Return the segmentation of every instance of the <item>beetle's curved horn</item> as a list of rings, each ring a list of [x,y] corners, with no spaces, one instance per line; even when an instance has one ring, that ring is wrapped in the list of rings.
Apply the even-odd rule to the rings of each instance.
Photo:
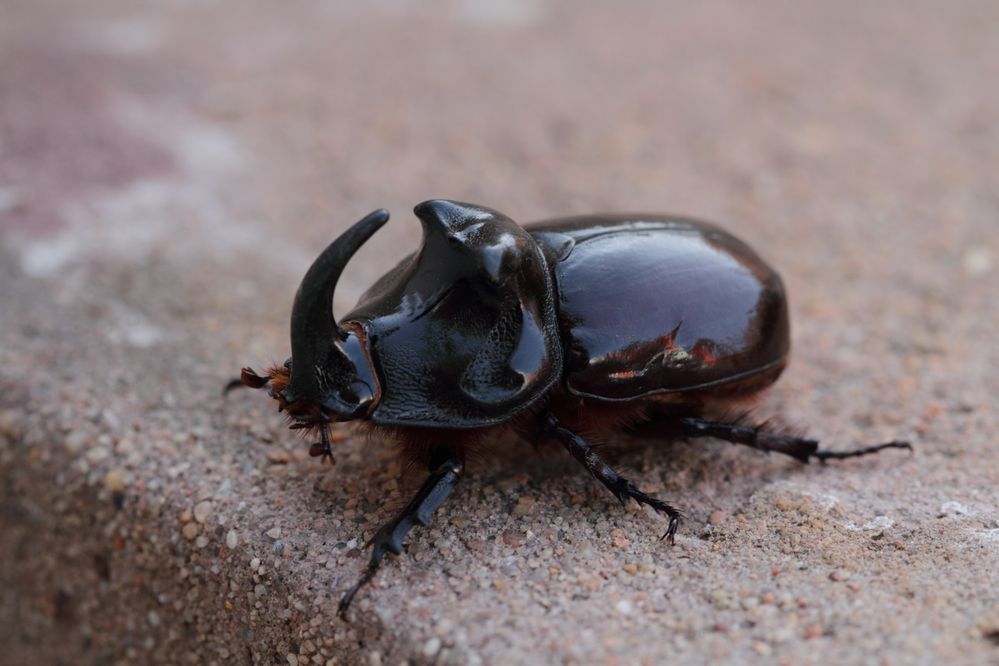
[[[309,268],[295,296],[291,317],[292,364],[291,393],[302,398],[313,391],[310,385],[316,373],[311,368],[326,366],[327,356],[332,348],[331,343],[334,338],[343,339],[345,334],[336,323],[332,311],[333,297],[337,282],[348,261],[373,234],[389,220],[389,211],[380,208],[366,216],[351,227],[326,248]]]

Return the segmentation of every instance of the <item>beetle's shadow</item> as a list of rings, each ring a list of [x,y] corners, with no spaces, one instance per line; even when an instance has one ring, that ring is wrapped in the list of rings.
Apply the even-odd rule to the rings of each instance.
[[[611,466],[640,489],[672,503],[689,517],[699,520],[718,509],[743,505],[748,497],[765,485],[795,473],[801,464],[779,455],[772,455],[713,439],[694,440],[615,434],[609,437],[587,438]],[[554,501],[561,497],[569,504],[582,493],[584,497],[617,505],[615,498],[593,478],[554,440],[534,444],[511,437],[477,453],[469,472],[469,482],[497,483],[510,478],[522,478],[527,488]],[[599,511],[594,502],[586,501],[581,509]]]
[[[689,440],[619,434],[589,439],[609,464],[642,490],[671,503],[688,517],[687,533],[718,509],[731,513],[761,487],[794,473],[799,464],[782,456],[773,456],[713,439]],[[515,508],[523,495],[553,507],[571,507],[581,520],[594,524],[610,511],[621,511],[616,499],[553,439],[533,443],[508,434],[468,451],[467,474],[441,512],[441,522],[449,522],[449,517],[466,517],[469,511],[481,505],[491,517],[480,525],[488,540],[521,521]],[[395,446],[361,434],[346,443],[338,467],[316,474],[313,501],[327,513],[341,511],[353,497],[358,497],[358,526],[367,538],[407,504],[426,477],[426,469],[417,462],[401,460]],[[382,489],[395,478],[398,487],[387,493]]]

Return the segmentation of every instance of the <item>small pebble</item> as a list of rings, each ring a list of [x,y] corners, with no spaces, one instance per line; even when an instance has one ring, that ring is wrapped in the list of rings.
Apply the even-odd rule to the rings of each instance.
[[[105,485],[106,489],[112,492],[120,492],[124,490],[125,486],[125,480],[124,471],[120,469],[113,469],[106,474],[105,481]]]
[[[286,655],[286,659],[289,665],[290,666],[298,666],[299,662],[297,655],[290,653]]]
[[[524,544],[525,537],[522,531],[510,529],[512,530],[506,530],[502,535],[501,539],[505,545],[516,548]]]
[[[709,522],[713,525],[719,525],[726,521],[727,517],[728,517],[726,513],[720,510],[716,510],[711,513],[709,517]]]
[[[69,451],[74,453],[79,452],[90,439],[90,435],[86,432],[82,430],[77,430],[70,433],[64,440],[64,444]]]
[[[111,409],[104,409],[101,415],[102,421],[112,430],[118,430],[121,425],[121,420]]]
[[[976,247],[970,249],[965,252],[962,258],[962,266],[966,273],[971,276],[976,277],[984,275],[991,271],[993,264],[993,258],[988,248],[982,247]]]
[[[191,522],[187,522],[182,529],[182,534],[188,541],[195,539],[198,535],[200,531],[200,527],[197,523]]]
[[[436,656],[440,650],[442,645],[440,639],[436,637],[432,637],[427,640],[423,647],[423,655],[427,658],[432,658]]]
[[[770,648],[767,644],[760,641],[757,641],[752,644],[752,648],[758,655],[762,656],[766,656],[770,654]]]
[[[0,410],[0,436],[4,436],[12,441],[22,437],[22,429],[13,410]]]
[[[831,581],[837,582],[841,582],[849,580],[850,576],[849,572],[842,570],[837,570],[830,573],[829,577]]]
[[[193,514],[194,520],[203,525],[212,511],[212,503],[209,501],[201,501],[194,507]]]
[[[280,538],[281,534],[281,527],[274,527],[266,532],[266,535],[272,539],[276,539]]]
[[[711,592],[710,597],[716,610],[723,610],[729,608],[731,605],[731,601],[730,596],[724,590],[716,590]]]
[[[26,205],[26,200],[20,189],[9,185],[0,186],[0,213],[6,213],[14,211]]]
[[[226,536],[226,544],[229,549],[234,549],[238,544],[238,536],[236,530],[230,529]]]
[[[277,446],[272,446],[267,449],[266,456],[267,461],[273,464],[287,464],[290,460],[290,454],[284,449]]]
[[[518,500],[512,511],[513,515],[520,516],[524,516],[529,514],[533,511],[536,501],[534,497],[526,495],[522,495]]]
[[[258,558],[252,558],[250,562],[250,566],[251,570],[256,571],[259,569],[261,562],[262,561]]]
[[[965,515],[969,516],[974,515],[974,511],[968,507],[957,501],[947,501],[942,504],[938,512],[938,517]]]

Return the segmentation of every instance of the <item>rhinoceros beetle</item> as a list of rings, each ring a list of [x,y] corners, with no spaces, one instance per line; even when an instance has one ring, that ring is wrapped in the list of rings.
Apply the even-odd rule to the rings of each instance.
[[[820,450],[817,441],[726,417],[720,407],[751,396],[775,381],[787,364],[790,346],[788,308],[781,279],[749,246],[717,226],[692,219],[655,215],[596,215],[557,219],[522,227],[494,209],[447,200],[430,200],[414,208],[423,225],[423,245],[377,281],[338,323],[331,306],[338,278],[354,252],[390,219],[387,210],[378,210],[360,220],[325,249],[308,270],[295,296],[291,318],[291,359],[261,375],[245,367],[238,382],[253,388],[267,387],[296,428],[318,432],[319,440],[310,453],[331,458],[328,429],[332,422],[364,421],[399,439],[429,466],[429,476],[411,502],[373,536],[371,558],[362,579],[342,597],[340,612],[343,616],[358,589],[373,578],[386,552],[401,554],[404,538],[415,524],[426,526],[464,472],[467,453],[503,429],[512,429],[528,440],[555,439],[623,504],[631,499],[668,517],[664,538],[672,543],[682,514],[670,504],[644,493],[613,469],[579,433],[622,428],[643,428],[680,438],[712,437],[790,456],[804,462],[861,456],[888,448],[911,448],[901,440],[842,452]]]

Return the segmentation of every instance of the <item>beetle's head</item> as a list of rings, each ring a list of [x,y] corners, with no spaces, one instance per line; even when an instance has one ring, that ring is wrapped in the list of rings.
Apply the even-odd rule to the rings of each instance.
[[[279,407],[300,424],[308,426],[343,420],[362,419],[368,416],[377,403],[380,391],[363,328],[354,323],[337,324],[332,313],[333,297],[337,281],[350,258],[389,218],[388,212],[382,208],[370,214],[351,227],[325,249],[309,268],[296,294],[291,314],[291,341],[292,355],[282,367],[271,368],[263,377],[246,368],[241,378],[244,385],[260,389],[269,383],[271,395],[279,402]]]

